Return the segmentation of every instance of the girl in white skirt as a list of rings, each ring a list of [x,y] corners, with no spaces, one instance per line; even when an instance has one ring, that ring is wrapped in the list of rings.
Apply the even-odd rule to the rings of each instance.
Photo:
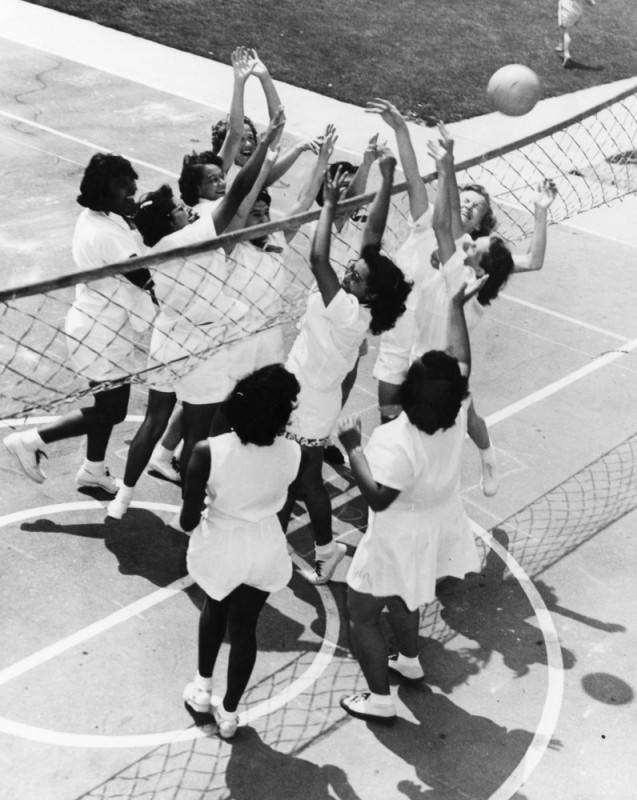
[[[403,412],[394,420],[375,429],[366,448],[361,448],[361,419],[345,419],[339,427],[339,437],[348,453],[353,475],[370,507],[369,527],[355,553],[347,577],[351,643],[369,686],[369,691],[341,699],[341,706],[353,717],[391,722],[396,714],[389,687],[388,666],[410,679],[424,676],[418,658],[419,607],[434,600],[436,579],[446,575],[461,577],[480,566],[479,558],[460,495],[461,454],[466,431],[467,385],[470,363],[469,344],[463,312],[466,285],[452,299],[449,316],[449,344],[455,356],[439,351],[429,351],[411,365],[401,391]],[[389,663],[387,648],[380,625],[381,612],[387,607],[399,650],[398,660]]]
[[[184,701],[194,712],[214,714],[220,737],[233,737],[239,723],[237,707],[251,674],[256,658],[256,629],[258,617],[269,594],[284,587],[292,576],[292,564],[277,513],[284,501],[289,485],[297,475],[301,457],[300,445],[282,436],[299,391],[298,381],[281,364],[261,368],[237,383],[227,400],[227,414],[232,431],[196,444],[187,470],[183,503],[177,526],[191,533],[187,556],[188,572],[206,594],[200,619],[198,669],[193,681],[184,688]],[[227,631],[230,645],[226,690],[221,704],[212,708],[212,677],[217,655]],[[201,511],[205,497],[205,511]]]

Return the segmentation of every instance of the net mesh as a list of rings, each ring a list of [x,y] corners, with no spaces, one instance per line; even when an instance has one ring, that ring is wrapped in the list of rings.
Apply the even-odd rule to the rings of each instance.
[[[326,789],[343,790],[343,778],[335,767],[320,774],[320,769],[299,756],[314,742],[336,730],[349,719],[338,704],[341,696],[365,689],[360,669],[345,647],[337,646],[327,667],[309,689],[283,707],[251,723],[240,746],[232,747],[215,736],[165,744],[156,748],[82,796],[83,800],[167,800],[171,798],[211,798],[219,800],[251,793],[259,785],[263,797],[279,797],[278,785],[294,786],[299,779],[314,789],[323,780]],[[637,433],[629,438],[515,514],[502,521],[491,533],[535,581],[548,607],[559,610],[553,590],[536,580],[545,569],[637,507]],[[480,542],[483,558],[482,573],[463,582],[463,590],[426,606],[421,613],[421,633],[430,652],[424,662],[430,665],[441,658],[440,647],[460,633],[478,642],[482,663],[494,649],[501,649],[506,664],[520,676],[536,661],[545,663],[537,645],[538,629],[525,623],[530,613],[527,604],[515,612],[516,600],[512,593],[513,582],[505,580],[504,564]],[[313,653],[296,654],[283,668],[248,688],[245,697],[246,708],[274,695],[306,670]],[[336,515],[348,520],[356,516],[358,501],[341,482],[332,491]],[[455,653],[456,683],[480,668],[475,656],[460,651]],[[454,769],[439,772],[429,758],[424,769],[429,777],[449,788]],[[519,762],[532,738],[520,737],[511,763]],[[453,685],[454,677],[449,675],[449,662],[444,663],[445,678]],[[498,775],[489,777],[497,783],[484,789],[487,797],[497,784]],[[565,666],[571,666],[568,651],[563,651]]]
[[[76,275],[0,293],[0,380],[4,389],[0,401],[0,421],[40,411],[54,411],[92,391],[86,378],[110,382],[139,381],[171,386],[211,356],[243,364],[245,373],[259,347],[282,347],[281,337],[290,332],[303,311],[312,280],[307,262],[316,210],[296,219],[302,225],[287,247],[282,232],[289,220],[262,227],[277,243],[260,257],[258,269],[246,268],[255,248],[245,241],[254,231],[219,238],[213,242]],[[549,130],[458,165],[458,183],[482,183],[491,194],[501,235],[515,243],[531,234],[534,190],[543,178],[553,179],[560,194],[550,210],[550,220],[555,223],[637,191],[637,160],[634,146],[637,130],[637,97],[633,90]],[[395,186],[383,248],[391,255],[407,235],[408,203],[404,184]],[[362,222],[350,221],[332,243],[332,262],[342,268],[358,251]],[[122,277],[122,273],[143,265],[152,267],[162,315],[149,324],[158,307],[148,307],[148,295]],[[238,243],[230,256],[225,256],[220,244],[231,238]],[[435,190],[435,174],[424,178]]]

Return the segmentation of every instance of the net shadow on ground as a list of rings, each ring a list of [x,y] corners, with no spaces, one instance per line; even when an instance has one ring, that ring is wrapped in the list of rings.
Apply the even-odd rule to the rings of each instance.
[[[532,732],[521,729],[508,730],[485,717],[470,714],[455,704],[446,694],[482,669],[497,651],[514,676],[524,676],[533,664],[546,664],[546,655],[540,629],[526,620],[534,613],[520,587],[507,574],[502,560],[482,545],[482,571],[458,580],[440,582],[437,601],[424,608],[421,620],[421,652],[427,673],[421,686],[398,686],[398,696],[417,720],[400,719],[392,729],[367,724],[382,745],[412,766],[427,791],[409,779],[398,781],[397,795],[434,800],[473,797],[486,799],[520,762],[531,742]],[[317,766],[300,756],[312,743],[332,733],[349,721],[337,702],[341,696],[365,688],[358,664],[347,650],[345,625],[330,664],[311,687],[289,704],[241,729],[233,744],[213,736],[158,747],[84,795],[82,800],[153,800],[198,798],[252,800],[257,786],[264,798],[322,800],[335,795],[346,800],[358,799],[344,771],[336,765]],[[560,606],[556,590],[536,578],[548,567],[637,507],[637,433],[498,525],[492,533],[532,577],[550,612],[577,617],[581,622],[612,633],[623,629],[612,622],[584,617]],[[283,674],[276,672],[247,689],[246,707],[275,694],[284,682],[304,672],[314,653],[295,651]],[[332,487],[338,515],[361,514],[360,498],[347,496],[349,488],[339,490],[345,501],[338,504],[338,489]],[[458,651],[444,646],[459,633],[476,644]],[[344,587],[337,587],[335,593],[340,614],[346,616]],[[564,668],[575,665],[574,654],[562,647]],[[297,580],[295,591],[306,592]],[[325,626],[320,617],[313,627]],[[298,535],[308,534],[300,525]]]

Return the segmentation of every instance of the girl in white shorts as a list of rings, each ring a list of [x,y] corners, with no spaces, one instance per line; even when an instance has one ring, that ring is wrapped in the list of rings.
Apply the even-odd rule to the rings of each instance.
[[[227,414],[232,430],[197,444],[187,469],[182,509],[174,526],[191,532],[187,557],[188,572],[206,594],[199,624],[198,669],[193,681],[184,689],[184,699],[190,709],[201,714],[214,714],[220,736],[227,738],[233,736],[239,723],[237,707],[252,672],[257,653],[256,630],[258,618],[269,594],[284,587],[292,576],[292,564],[277,513],[284,501],[289,485],[297,475],[301,458],[300,446],[282,435],[297,397],[299,386],[295,377],[279,364],[266,366],[238,382],[227,400]],[[227,681],[222,703],[212,708],[212,678],[217,655],[227,631],[230,642]]]
[[[354,717],[389,722],[397,715],[389,686],[389,667],[411,680],[424,676],[418,657],[419,607],[434,600],[436,579],[446,575],[461,577],[479,568],[480,561],[460,495],[461,455],[466,432],[467,382],[470,366],[469,342],[463,312],[466,285],[462,285],[452,301],[449,317],[449,342],[452,355],[439,351],[429,351],[411,365],[401,390],[402,412],[396,419],[375,429],[365,450],[361,447],[361,419],[343,420],[338,434],[348,453],[353,475],[370,507],[368,529],[355,552],[347,577],[351,643],[370,690],[341,699],[341,706]],[[380,623],[381,613],[386,606],[399,650],[398,660],[389,662],[387,648]]]
[[[345,553],[345,545],[333,543],[330,499],[322,478],[323,450],[341,410],[341,384],[357,359],[360,346],[368,330],[377,334],[392,327],[404,309],[410,286],[399,269],[387,258],[380,254],[380,244],[385,226],[396,161],[389,151],[383,151],[379,163],[382,182],[370,209],[364,232],[360,258],[350,263],[340,283],[329,258],[332,225],[341,188],[340,170],[333,179],[326,175],[324,187],[324,204],[313,241],[310,262],[319,289],[309,296],[306,312],[300,323],[300,331],[291,349],[286,366],[297,376],[301,385],[299,401],[288,426],[288,434],[302,445],[303,466],[297,483],[292,487],[281,515],[282,524],[286,529],[296,496],[300,494],[306,503],[316,543],[316,558],[314,568],[303,572],[304,577],[315,584],[327,583]]]

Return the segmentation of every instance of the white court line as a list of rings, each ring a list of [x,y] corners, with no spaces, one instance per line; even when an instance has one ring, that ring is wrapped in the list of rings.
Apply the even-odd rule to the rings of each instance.
[[[530,744],[520,762],[500,787],[490,796],[489,800],[509,800],[525,782],[538,765],[550,744],[559,719],[564,693],[564,667],[559,638],[550,613],[531,579],[509,552],[489,532],[471,520],[472,530],[500,557],[517,581],[528,599],[538,623],[545,644],[547,675],[547,688],[540,718],[537,724]]]
[[[86,147],[99,152],[109,152],[108,148],[102,146],[81,138],[79,138],[26,118],[11,113],[0,109],[0,115],[18,122],[57,136],[72,142]],[[179,177],[176,173],[169,171],[145,161],[123,154],[132,163],[142,166],[173,178]]]
[[[539,402],[612,362],[637,349],[637,339],[623,343],[620,350],[607,353],[595,359],[583,367],[565,376],[520,400],[487,417],[486,422],[490,427]]]
[[[623,342],[627,342],[627,337],[608,330],[577,319],[573,317],[547,308],[511,295],[501,292],[497,296],[512,302],[578,326]]]

